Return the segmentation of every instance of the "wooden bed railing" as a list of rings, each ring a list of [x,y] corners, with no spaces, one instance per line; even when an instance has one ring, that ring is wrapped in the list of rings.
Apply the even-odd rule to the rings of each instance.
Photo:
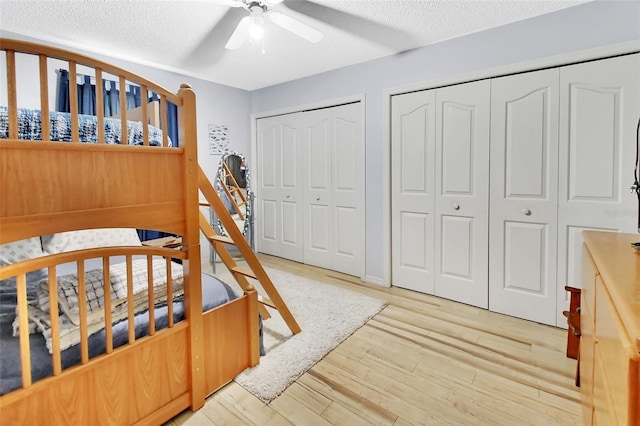
[[[32,384],[31,353],[29,343],[27,284],[26,277],[28,273],[44,269],[48,272],[47,282],[48,286],[49,306],[58,306],[58,295],[56,271],[57,265],[73,262],[77,264],[78,290],[78,301],[80,325],[80,343],[81,365],[89,363],[89,345],[88,320],[84,260],[101,258],[103,267],[103,295],[111,295],[110,264],[109,258],[113,256],[125,256],[127,273],[127,300],[128,310],[126,320],[128,324],[128,345],[136,344],[135,331],[132,266],[132,256],[143,255],[147,257],[147,306],[149,317],[149,325],[148,336],[152,336],[156,333],[155,326],[155,317],[154,278],[151,264],[153,255],[165,258],[167,280],[166,295],[169,302],[173,299],[173,284],[175,280],[172,274],[171,259],[186,259],[186,253],[177,250],[144,246],[142,247],[123,247],[101,248],[60,253],[5,266],[0,269],[0,281],[16,277],[20,348],[23,389],[28,389]],[[53,377],[62,373],[59,315],[58,309],[50,309]],[[104,297],[104,322],[106,354],[113,353],[112,317],[111,297]],[[173,303],[167,303],[168,314],[168,328],[173,328]]]

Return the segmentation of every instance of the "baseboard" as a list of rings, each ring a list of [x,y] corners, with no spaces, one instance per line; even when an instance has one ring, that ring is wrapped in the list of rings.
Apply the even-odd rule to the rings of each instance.
[[[367,282],[365,283],[376,285],[382,287],[389,288],[390,286],[389,285],[385,285],[383,279],[379,277],[367,276],[363,276],[361,281]]]

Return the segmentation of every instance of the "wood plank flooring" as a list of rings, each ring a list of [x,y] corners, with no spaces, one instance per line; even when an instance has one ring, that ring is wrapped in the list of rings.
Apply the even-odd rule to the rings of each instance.
[[[387,307],[290,386],[283,394],[267,405],[233,382],[208,398],[204,408],[194,413],[187,410],[166,424],[171,426],[190,425],[460,425],[582,425],[579,389],[574,386],[575,361],[565,357],[566,331],[494,313],[450,301],[397,288],[386,289],[362,283],[357,278],[260,254],[262,264],[386,300]]]

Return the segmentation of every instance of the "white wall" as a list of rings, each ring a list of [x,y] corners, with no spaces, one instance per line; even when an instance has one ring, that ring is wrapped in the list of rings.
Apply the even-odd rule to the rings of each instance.
[[[388,140],[384,114],[385,109],[383,93],[389,89],[428,82],[563,54],[640,39],[640,1],[599,1],[588,3],[512,24],[450,40],[399,54],[273,86],[252,92],[252,114],[258,114],[365,93],[366,97],[366,252],[365,277],[374,281],[382,281],[385,261],[383,243],[383,152]]]

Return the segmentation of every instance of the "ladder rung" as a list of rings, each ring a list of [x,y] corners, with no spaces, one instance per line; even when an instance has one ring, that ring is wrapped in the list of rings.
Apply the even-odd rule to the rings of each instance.
[[[256,275],[250,270],[236,266],[229,269],[233,274],[237,273],[245,276],[250,278],[257,279]]]
[[[262,297],[263,296],[258,296],[258,298],[259,302],[272,308],[277,309],[275,305],[270,299]]]
[[[215,236],[208,237],[209,240],[214,243],[235,244],[235,242],[229,237],[219,235],[215,235]]]

